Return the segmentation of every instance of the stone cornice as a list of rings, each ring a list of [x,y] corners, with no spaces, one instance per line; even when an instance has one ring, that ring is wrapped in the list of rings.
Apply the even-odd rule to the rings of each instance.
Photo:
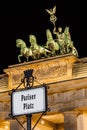
[[[41,82],[39,83],[44,83],[46,84],[60,81],[67,80],[72,78],[72,67],[74,63],[78,61],[78,60],[74,55],[68,54],[69,55],[58,56],[47,58],[39,60],[23,63],[15,65],[10,66],[6,69],[4,69],[4,72],[9,75],[9,85],[7,85],[11,88],[14,88],[18,86],[16,85],[19,85],[24,76],[24,71],[29,69],[33,69],[34,71],[33,70],[33,75],[36,79],[36,80]],[[34,85],[39,85],[38,82],[35,82]]]

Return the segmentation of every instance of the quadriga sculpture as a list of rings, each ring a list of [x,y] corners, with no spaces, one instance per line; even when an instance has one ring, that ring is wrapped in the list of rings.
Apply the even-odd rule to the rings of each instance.
[[[21,39],[17,39],[16,42],[16,47],[20,48],[20,54],[18,56],[18,61],[21,62],[21,57],[26,57],[26,61],[29,61],[30,56],[32,60],[36,60],[38,59],[45,58],[57,55],[62,55],[66,54],[71,53],[76,56],[78,57],[79,56],[77,51],[75,47],[74,48],[73,40],[72,42],[71,37],[69,31],[69,27],[65,27],[64,32],[62,32],[62,28],[60,27],[59,27],[57,32],[55,27],[52,33],[56,35],[56,39],[54,39],[50,30],[51,29],[46,29],[46,34],[47,40],[45,45],[43,46],[38,44],[37,41],[37,40],[34,34],[29,35],[29,42],[30,46],[28,47],[27,47],[25,42]]]

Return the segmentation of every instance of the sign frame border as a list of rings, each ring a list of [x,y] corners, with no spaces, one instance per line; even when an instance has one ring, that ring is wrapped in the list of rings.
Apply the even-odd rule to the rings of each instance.
[[[11,116],[13,117],[17,116],[21,116],[26,115],[27,116],[28,115],[32,115],[33,114],[46,112],[48,108],[47,105],[47,86],[45,85],[40,86],[42,85],[38,86],[35,86],[31,88],[25,88],[19,89],[15,91],[15,89],[12,90],[11,97]],[[44,111],[34,112],[23,114],[15,114],[14,116],[13,111],[13,94],[16,92],[25,91],[31,89],[29,90],[34,89],[38,89],[39,88],[43,88],[44,90],[45,98],[44,102],[45,100],[45,106]]]

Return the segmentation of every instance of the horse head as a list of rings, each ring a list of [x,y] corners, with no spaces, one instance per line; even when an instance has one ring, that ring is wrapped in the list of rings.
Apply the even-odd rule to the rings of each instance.
[[[47,41],[52,41],[53,39],[52,33],[51,33],[50,29],[46,29],[46,31]]]
[[[21,48],[22,46],[25,47],[26,45],[26,43],[21,39],[16,39],[16,47],[17,47]]]
[[[36,39],[35,35],[31,34],[30,36],[29,34],[29,41],[32,45],[33,44],[37,43],[37,39]]]

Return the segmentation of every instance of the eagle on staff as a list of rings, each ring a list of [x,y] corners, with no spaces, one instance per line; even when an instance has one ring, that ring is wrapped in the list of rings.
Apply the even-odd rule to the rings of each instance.
[[[50,13],[50,20],[53,24],[55,28],[55,22],[57,21],[57,17],[55,16],[56,10],[56,6],[54,6],[54,7],[48,10],[47,8],[46,10],[49,15]]]
[[[56,12],[56,6],[54,6],[53,9],[48,10],[47,8],[46,10],[50,15],[54,15]]]

